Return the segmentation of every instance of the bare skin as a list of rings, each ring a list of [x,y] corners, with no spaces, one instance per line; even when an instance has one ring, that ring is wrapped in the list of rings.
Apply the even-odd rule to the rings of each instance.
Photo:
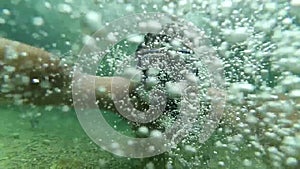
[[[25,99],[25,102],[32,102],[38,104],[56,104],[67,103],[71,104],[71,92],[70,85],[72,81],[72,77],[71,73],[72,67],[70,66],[61,65],[59,58],[44,50],[39,48],[34,47],[15,41],[9,40],[4,38],[0,38],[0,69],[3,69],[8,66],[15,68],[9,75],[10,77],[14,77],[17,75],[27,75],[30,79],[34,79],[47,80],[50,84],[51,88],[55,88],[62,89],[62,92],[50,95],[48,98],[46,94],[35,98]],[[96,92],[97,97],[101,102],[101,100],[106,103],[111,101],[111,90],[112,80],[118,85],[122,86],[126,84],[131,83],[127,79],[120,77],[109,77],[89,76],[88,78],[95,81],[95,88],[102,87],[104,92]],[[0,94],[0,98],[3,97],[8,94],[19,94],[22,92],[30,91],[33,92],[44,92],[42,88],[37,84],[31,81],[27,85],[22,87],[21,91],[14,90],[4,94]],[[85,83],[83,89],[86,89],[87,91],[93,87],[91,83]],[[130,90],[132,90],[132,85],[130,85]],[[120,86],[119,90],[124,90]],[[1,86],[4,82],[0,81]],[[116,93],[119,91],[115,91]]]

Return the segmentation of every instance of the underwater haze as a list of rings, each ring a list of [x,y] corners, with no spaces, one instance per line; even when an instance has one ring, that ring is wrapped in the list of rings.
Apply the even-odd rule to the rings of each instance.
[[[28,168],[73,169],[116,169],[120,168],[137,169],[294,169],[300,169],[300,0],[48,0],[1,0],[0,5],[0,169]]]

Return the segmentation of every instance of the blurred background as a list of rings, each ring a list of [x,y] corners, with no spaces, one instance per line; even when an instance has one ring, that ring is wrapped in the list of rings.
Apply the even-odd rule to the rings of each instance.
[[[186,168],[226,168],[230,169],[247,168],[267,169],[272,168],[300,168],[300,0],[294,0],[177,0],[134,0],[38,0],[12,0],[8,1],[2,0],[0,4],[0,37],[24,43],[45,50],[58,57],[66,67],[72,67],[76,60],[80,51],[95,31],[99,30],[108,23],[121,17],[135,13],[160,12],[171,14],[185,19],[202,29],[209,38],[213,47],[217,50],[218,56],[223,62],[225,72],[227,99],[224,115],[218,128],[209,140],[202,144],[196,141],[197,129],[175,148],[165,154],[150,158],[142,159],[132,159],[115,156],[103,150],[91,141],[80,126],[70,100],[70,89],[68,85],[55,87],[47,85],[46,81],[20,78],[22,82],[27,81],[51,93],[67,93],[64,101],[51,102],[46,99],[41,103],[37,104],[28,101],[33,96],[37,101],[45,95],[38,89],[19,87],[20,77],[14,73],[15,68],[7,66],[4,58],[10,54],[6,53],[0,59],[0,158],[0,168],[113,168],[146,168],[150,169],[159,168],[177,169]],[[130,135],[134,132],[128,122],[109,110],[103,110],[103,114],[109,123],[119,131]]]

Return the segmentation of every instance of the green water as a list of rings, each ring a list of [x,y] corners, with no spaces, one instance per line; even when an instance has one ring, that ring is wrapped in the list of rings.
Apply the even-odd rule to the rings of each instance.
[[[199,132],[202,127],[202,120],[210,109],[209,96],[197,99],[202,101],[196,121],[191,130],[180,142],[169,151],[147,158],[138,158],[122,157],[105,150],[90,138],[81,123],[72,104],[71,77],[58,81],[59,87],[47,85],[52,74],[47,75],[37,72],[29,66],[28,72],[13,72],[19,70],[6,63],[7,52],[0,53],[0,101],[0,169],[32,169],[39,168],[62,169],[81,169],[85,168],[106,169],[190,169],[216,169],[220,168],[233,169],[300,169],[300,8],[300,0],[259,0],[255,1],[249,0],[178,0],[140,0],[136,1],[126,0],[111,1],[107,0],[1,0],[0,5],[0,37],[20,42],[43,49],[57,56],[72,75],[70,71],[79,57],[78,55],[93,36],[104,36],[107,30],[98,31],[98,35],[93,33],[115,21],[122,27],[122,17],[139,13],[161,12],[171,14],[189,21],[203,31],[209,41],[208,46],[215,51],[218,59],[208,62],[218,68],[218,61],[222,61],[224,87],[226,92],[226,103],[223,115],[216,128],[204,143],[199,142]],[[157,121],[145,124],[131,122],[120,115],[114,106],[102,107],[106,102],[97,100],[102,114],[109,126],[123,135],[142,138],[151,135],[151,131],[164,131],[170,123],[179,116],[178,111],[168,110]],[[138,33],[142,40],[138,37],[132,41],[123,39],[115,44],[100,62],[95,76],[113,76],[116,70],[124,70],[122,63],[128,62],[131,67],[137,61],[131,62],[129,55],[133,54],[139,50],[139,45],[147,39],[143,34]],[[199,69],[201,82],[208,83],[201,86],[204,92],[213,82],[208,81],[207,69],[202,62],[194,65],[205,67]],[[155,30],[157,25],[148,24],[145,29],[143,21],[137,25],[144,29]],[[36,85],[32,76],[32,72],[42,76]],[[27,86],[19,82],[23,76],[29,78]],[[177,95],[175,82],[171,87],[170,93]],[[173,41],[162,47],[170,46],[182,47]],[[53,98],[46,97],[46,92],[58,94]],[[153,84],[158,84],[155,78],[161,80],[161,76],[156,74]],[[8,46],[0,47],[6,51]],[[57,74],[65,75],[62,71]],[[186,36],[200,36],[186,34]],[[217,77],[217,73],[212,75]]]
[[[1,105],[1,132],[0,143],[1,151],[0,168],[118,168],[126,166],[126,168],[135,167],[129,159],[114,156],[109,153],[102,150],[89,139],[81,127],[75,115],[74,110],[67,112],[63,112],[59,109],[55,108],[53,110],[45,112],[41,111],[44,114],[38,118],[38,127],[33,128],[27,117],[19,117],[26,111],[33,111],[26,106],[21,106],[17,108],[9,107],[5,105]],[[35,109],[43,110],[44,107],[40,107]]]
[[[59,108],[54,108],[50,111],[43,111],[44,107],[35,108],[40,110],[44,114],[38,120],[38,126],[33,128],[27,117],[19,117],[26,111],[32,111],[28,106],[24,106],[16,108],[1,105],[1,133],[0,142],[1,152],[0,167],[3,168],[102,168],[141,168],[146,164],[141,159],[132,159],[115,156],[103,150],[93,143],[85,133],[81,127],[75,115],[74,109],[68,112],[62,112]],[[244,167],[238,160],[248,158],[253,160],[253,164],[258,168],[266,168],[261,159],[254,157],[251,149],[245,147],[236,152],[231,152],[223,148],[214,149],[212,143],[216,140],[222,140],[223,134],[219,133],[219,136],[215,134],[206,145],[202,147],[203,161],[207,161],[210,157],[210,164],[203,165],[201,168],[213,168],[218,167],[218,160],[228,161],[228,168],[237,168]],[[194,155],[190,154],[184,154],[182,158],[189,160]],[[126,126],[119,124],[124,130]],[[227,159],[229,154],[230,159]]]

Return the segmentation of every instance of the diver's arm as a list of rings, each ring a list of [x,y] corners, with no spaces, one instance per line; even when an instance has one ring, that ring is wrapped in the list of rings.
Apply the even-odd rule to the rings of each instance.
[[[19,72],[26,71],[24,72],[33,71],[37,71],[40,73],[45,73],[45,71],[50,70],[54,71],[59,72],[63,69],[62,68],[59,64],[60,62],[58,58],[42,49],[34,47],[15,41],[10,40],[3,38],[0,37],[0,59],[2,67],[6,65],[13,66],[15,69],[14,73],[15,72]]]
[[[47,104],[48,101],[50,104],[54,102],[62,102],[63,100],[61,96],[62,93],[55,92],[51,93],[51,89],[62,90],[66,81],[67,77],[63,70],[64,69],[60,64],[60,60],[56,57],[50,53],[42,49],[38,48],[15,41],[9,40],[4,38],[0,38],[0,64],[1,76],[0,83],[2,91],[0,97],[12,97],[13,99],[17,99],[22,102],[31,102]]]
[[[10,85],[15,87],[9,91],[1,92],[0,97],[4,97],[16,95],[16,94],[25,97],[25,102],[41,104],[72,104],[72,98],[71,87],[72,79],[71,70],[74,69],[70,66],[65,66],[60,63],[60,59],[45,50],[27,45],[19,42],[6,39],[0,37],[0,68],[2,75],[7,77],[9,81],[5,80],[3,76],[0,82],[1,88],[3,85],[10,86]],[[111,101],[111,85],[113,79],[115,83],[121,86],[129,83],[129,80],[119,77],[101,77],[88,75],[91,81],[84,83],[82,89],[88,91],[94,87],[92,83],[94,80],[95,84],[96,94],[98,99],[106,103]],[[12,80],[19,76],[23,76],[30,80],[25,84],[18,84]],[[48,83],[49,87],[43,85],[45,81]],[[123,90],[120,88],[113,92],[119,93],[117,90]],[[87,76],[86,74],[81,76]],[[97,90],[101,88],[101,91]]]

